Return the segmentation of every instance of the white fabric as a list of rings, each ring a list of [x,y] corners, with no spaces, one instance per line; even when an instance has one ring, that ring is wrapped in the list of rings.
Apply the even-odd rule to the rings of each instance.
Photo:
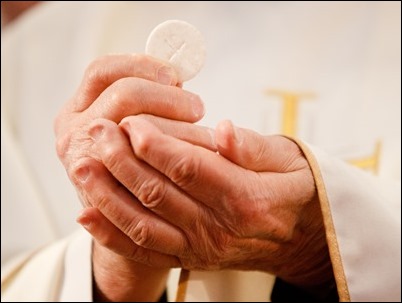
[[[9,270],[7,275],[2,278],[2,301],[19,302],[92,302],[92,271],[90,259],[91,253],[91,239],[89,235],[82,231],[78,231],[67,238],[59,241],[44,249],[18,259],[14,262],[13,273]],[[16,266],[18,263],[25,266]]]
[[[89,257],[92,255],[92,241],[90,236],[85,231],[79,231],[75,233],[66,250],[64,261],[64,281],[60,285],[60,293],[57,301],[64,302],[93,302],[92,291],[92,265]]]
[[[190,272],[190,275],[188,285],[188,290],[186,298],[186,302],[265,302],[269,301],[273,285],[274,285],[275,277],[266,273],[258,272],[228,271],[220,271],[218,272]]]
[[[229,117],[236,124],[265,134],[280,132],[282,104],[278,97],[266,95],[266,89],[281,89],[299,92],[312,92],[316,97],[299,103],[298,137],[343,160],[368,155],[379,138],[383,143],[379,171],[382,178],[400,179],[401,131],[401,108],[400,3],[284,2],[70,2],[48,2],[38,6],[2,32],[1,57],[2,163],[2,262],[21,251],[41,245],[55,238],[68,235],[76,228],[75,217],[80,207],[76,194],[56,156],[52,124],[58,110],[74,93],[89,62],[96,57],[107,53],[144,52],[147,36],[156,25],[168,19],[181,19],[195,25],[204,34],[207,45],[207,58],[204,68],[196,78],[185,84],[185,88],[198,93],[205,102],[207,113],[201,124],[215,126],[218,121]],[[388,254],[400,255],[400,249],[394,249],[400,242],[400,197],[389,198],[389,206],[379,207],[376,201],[392,192],[392,182],[373,179],[371,186],[363,184],[364,178],[342,166],[337,170],[337,163],[318,155],[328,192],[352,300],[376,298],[400,300],[400,296],[390,298],[382,292],[396,280],[389,281],[391,266],[399,261]],[[197,293],[207,300],[213,300],[214,291],[205,296],[209,281],[201,282],[200,274],[192,273],[188,291],[189,299],[196,300]],[[387,239],[398,236],[390,232],[392,221],[399,232],[399,243],[386,243]],[[89,280],[76,293],[87,299]],[[73,262],[90,262],[90,256],[83,253]],[[374,216],[379,225],[368,224],[365,220]],[[370,241],[370,235],[383,235],[377,242]],[[393,273],[400,285],[400,270]],[[344,198],[347,194],[348,203],[340,203]],[[384,262],[376,265],[369,259]],[[236,282],[233,289],[241,289]],[[237,281],[238,272],[231,281]],[[195,285],[203,291],[194,291]],[[348,183],[343,182],[348,175]],[[372,286],[376,277],[376,287]]]
[[[401,209],[400,205],[401,197],[401,186],[400,181],[393,181],[376,178],[335,159],[329,157],[324,153],[316,148],[312,148],[318,160],[325,184],[337,237],[346,277],[350,292],[351,300],[360,302],[401,301]],[[371,293],[367,290],[375,290]]]
[[[57,299],[61,284],[63,280],[64,256],[65,251],[68,241],[64,239],[48,247],[32,257],[26,265],[15,276],[10,278],[11,281],[8,281],[8,285],[2,285],[2,302],[51,302]]]

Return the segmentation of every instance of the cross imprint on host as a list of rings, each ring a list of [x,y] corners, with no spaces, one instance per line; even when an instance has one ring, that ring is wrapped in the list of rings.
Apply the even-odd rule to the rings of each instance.
[[[164,39],[166,43],[170,48],[173,52],[172,53],[169,57],[168,61],[171,61],[172,58],[180,52],[185,47],[186,43],[185,41],[181,41],[179,46],[176,46],[177,43],[171,43],[173,42],[166,38]],[[170,37],[172,38],[175,39],[175,36]]]

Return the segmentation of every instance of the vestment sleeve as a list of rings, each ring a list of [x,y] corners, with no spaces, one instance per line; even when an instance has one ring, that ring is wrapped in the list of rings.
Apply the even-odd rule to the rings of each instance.
[[[92,279],[91,252],[92,242],[91,237],[85,232],[80,230],[68,237],[60,240],[49,245],[18,257],[17,259],[12,260],[2,268],[1,290],[2,296],[2,301],[17,302],[92,302]]]
[[[328,244],[338,290],[340,301],[401,301],[401,181],[377,177],[337,159],[331,157],[322,151],[301,142],[297,142],[308,160],[314,176],[324,220]]]

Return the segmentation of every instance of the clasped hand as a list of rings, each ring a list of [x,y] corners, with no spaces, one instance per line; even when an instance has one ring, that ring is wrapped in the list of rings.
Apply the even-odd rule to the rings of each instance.
[[[159,268],[178,267],[193,270],[213,270],[226,269],[257,270],[272,273],[291,283],[307,289],[320,286],[333,278],[321,213],[313,177],[307,161],[296,143],[282,136],[263,136],[253,131],[236,127],[228,120],[222,121],[214,130],[194,124],[203,116],[204,109],[199,97],[185,90],[177,83],[174,70],[163,62],[141,55],[115,55],[99,59],[90,65],[77,92],[60,113],[55,122],[58,154],[76,188],[85,209],[80,221],[93,236],[97,244],[128,260]]]

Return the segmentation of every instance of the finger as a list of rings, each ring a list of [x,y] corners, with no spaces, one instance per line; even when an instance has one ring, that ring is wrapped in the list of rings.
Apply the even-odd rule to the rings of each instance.
[[[142,123],[143,119],[151,123],[157,127],[165,134],[179,139],[190,143],[196,145],[206,148],[212,151],[217,151],[215,140],[215,132],[213,129],[203,126],[196,125],[192,123],[168,119],[152,115],[144,114],[139,115],[126,117],[120,122],[119,126],[128,134],[131,128],[131,124],[130,124],[132,120],[139,120],[135,123]]]
[[[180,263],[176,257],[159,253],[157,252],[145,249],[137,245],[128,237],[105,217],[97,208],[91,207],[82,210],[82,211],[76,221],[83,226],[99,244],[128,259],[149,265],[161,267],[176,267],[180,266]]]
[[[156,127],[147,121],[131,120],[129,134],[133,150],[136,156],[164,174],[179,187],[200,202],[206,205],[206,209],[211,209],[208,216],[203,216],[201,221],[207,226],[218,224],[218,226],[223,227],[239,236],[272,237],[271,233],[283,237],[289,237],[289,230],[282,220],[277,220],[274,215],[289,206],[292,200],[287,197],[293,196],[288,192],[298,194],[301,190],[295,191],[301,186],[296,186],[288,174],[272,172],[257,173],[234,164],[222,156],[203,148],[164,134]]]
[[[97,120],[92,123],[89,132],[96,142],[94,147],[100,160],[116,179],[122,184],[148,209],[161,216],[166,220],[183,229],[187,229],[194,225],[194,219],[200,216],[200,206],[185,193],[177,188],[169,179],[144,162],[136,158],[129,143],[128,139],[121,129],[117,125],[110,121],[106,120]],[[141,124],[145,119],[137,118]]]
[[[160,218],[142,206],[140,202],[132,195],[118,182],[113,177],[102,164],[95,160],[91,159],[82,159],[72,171],[71,178],[80,192],[83,199],[87,200],[86,205],[91,205],[98,208],[102,213],[109,220],[139,246],[163,253],[177,255],[179,251],[181,253],[186,245],[186,239],[178,229]]]
[[[281,136],[263,136],[251,130],[235,127],[231,121],[226,120],[220,122],[215,130],[217,147],[220,154],[235,163],[245,168],[261,173],[264,178],[267,185],[267,189],[271,188],[271,203],[270,208],[275,204],[279,204],[283,207],[294,201],[286,198],[297,196],[300,200],[307,201],[305,188],[310,188],[313,181],[309,176],[309,166],[297,144],[285,137]]]
[[[109,119],[118,123],[124,117],[143,113],[147,113],[172,119],[194,122],[202,118],[204,114],[204,106],[199,96],[176,87],[162,85],[151,81],[132,77],[118,80],[105,89],[93,104],[86,111],[89,119],[104,118]]]
[[[220,154],[235,163],[245,168],[259,172],[263,171],[278,172],[288,172],[297,170],[306,167],[306,162],[297,160],[301,157],[301,152],[297,145],[292,141],[282,136],[263,136],[251,130],[235,127],[232,122],[228,120],[224,120],[218,124],[215,131],[216,137],[216,143]]]
[[[166,176],[180,188],[188,193],[197,200],[201,201],[209,206],[222,208],[226,206],[215,203],[223,198],[226,195],[237,194],[241,195],[238,184],[242,184],[238,179],[241,168],[228,161],[228,160],[214,152],[167,135],[162,133],[158,128],[147,121],[141,121],[138,119],[131,119],[130,125],[127,129],[133,150],[136,156],[147,163]]]
[[[173,67],[168,63],[146,55],[136,54],[122,54],[120,55],[109,55],[101,57],[93,61],[88,67],[86,71],[82,82],[74,98],[70,102],[67,107],[69,112],[81,112],[88,108],[92,103],[106,88],[119,79],[130,77],[135,77],[157,82],[161,84],[175,86],[177,83],[177,76]]]

